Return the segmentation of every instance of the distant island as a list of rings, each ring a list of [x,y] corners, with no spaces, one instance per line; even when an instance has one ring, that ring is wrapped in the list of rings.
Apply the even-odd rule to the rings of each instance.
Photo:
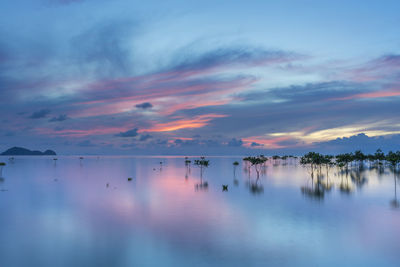
[[[35,150],[30,150],[25,148],[19,147],[13,147],[9,149],[0,154],[0,155],[9,156],[30,155],[28,156],[40,156],[53,155],[57,155],[55,154],[57,153],[52,150],[47,150],[43,152]]]

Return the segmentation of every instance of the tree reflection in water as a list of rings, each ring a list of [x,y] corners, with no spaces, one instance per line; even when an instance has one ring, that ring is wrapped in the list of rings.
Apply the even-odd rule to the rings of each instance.
[[[400,175],[398,174],[400,173],[398,169],[397,171],[396,169],[392,167],[389,169],[393,172],[394,184],[394,199],[390,201],[390,206],[395,209],[399,208],[400,207],[400,203],[397,199],[397,179]]]

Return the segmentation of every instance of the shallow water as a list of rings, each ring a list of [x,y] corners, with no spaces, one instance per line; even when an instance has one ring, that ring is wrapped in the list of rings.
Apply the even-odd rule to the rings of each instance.
[[[82,161],[77,157],[59,157],[56,163],[49,157],[16,157],[14,164],[4,157],[0,159],[7,162],[0,183],[0,266],[39,266],[43,267],[66,266],[287,266],[400,266],[400,209],[395,208],[395,176],[387,167],[383,170],[365,168],[361,171],[353,171],[340,174],[336,168],[331,169],[318,186],[311,178],[308,171],[293,160],[275,165],[270,160],[258,182],[253,168],[249,174],[239,158],[210,157],[210,166],[204,171],[203,182],[208,182],[208,187],[200,186],[200,169],[194,166],[186,168],[183,157],[85,157]],[[232,163],[236,160],[240,161],[235,180]],[[222,184],[228,185],[228,191],[222,191]]]

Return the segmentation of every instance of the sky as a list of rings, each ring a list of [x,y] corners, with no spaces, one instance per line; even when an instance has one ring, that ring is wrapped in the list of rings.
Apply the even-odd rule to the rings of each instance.
[[[309,151],[336,153],[360,149],[370,153],[381,147],[384,151],[400,149],[400,1],[316,1],[243,1],[205,0],[201,1],[67,0],[3,0],[0,4],[0,151],[16,145],[38,150],[53,149],[59,154],[136,154],[229,155],[286,153],[297,154]]]

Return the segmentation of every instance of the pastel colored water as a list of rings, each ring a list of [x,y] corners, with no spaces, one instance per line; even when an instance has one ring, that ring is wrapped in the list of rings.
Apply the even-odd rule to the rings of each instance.
[[[9,267],[19,266],[42,267],[67,266],[297,266],[400,266],[400,209],[395,208],[395,176],[387,167],[383,172],[365,167],[361,172],[351,172],[347,175],[339,175],[336,169],[330,170],[328,183],[325,176],[322,182],[333,185],[331,189],[323,194],[307,194],[316,190],[307,170],[292,161],[285,165],[274,165],[269,161],[266,171],[256,183],[254,171],[249,174],[244,170],[241,160],[236,172],[236,183],[234,179],[232,162],[241,158],[210,157],[210,166],[204,171],[203,180],[208,182],[208,188],[197,186],[200,182],[200,170],[194,166],[188,170],[185,166],[183,157],[86,157],[80,161],[78,157],[59,157],[56,165],[50,157],[17,157],[12,164],[2,157],[0,161],[7,161],[0,186],[0,266]],[[222,184],[228,184],[228,191],[222,191]]]

